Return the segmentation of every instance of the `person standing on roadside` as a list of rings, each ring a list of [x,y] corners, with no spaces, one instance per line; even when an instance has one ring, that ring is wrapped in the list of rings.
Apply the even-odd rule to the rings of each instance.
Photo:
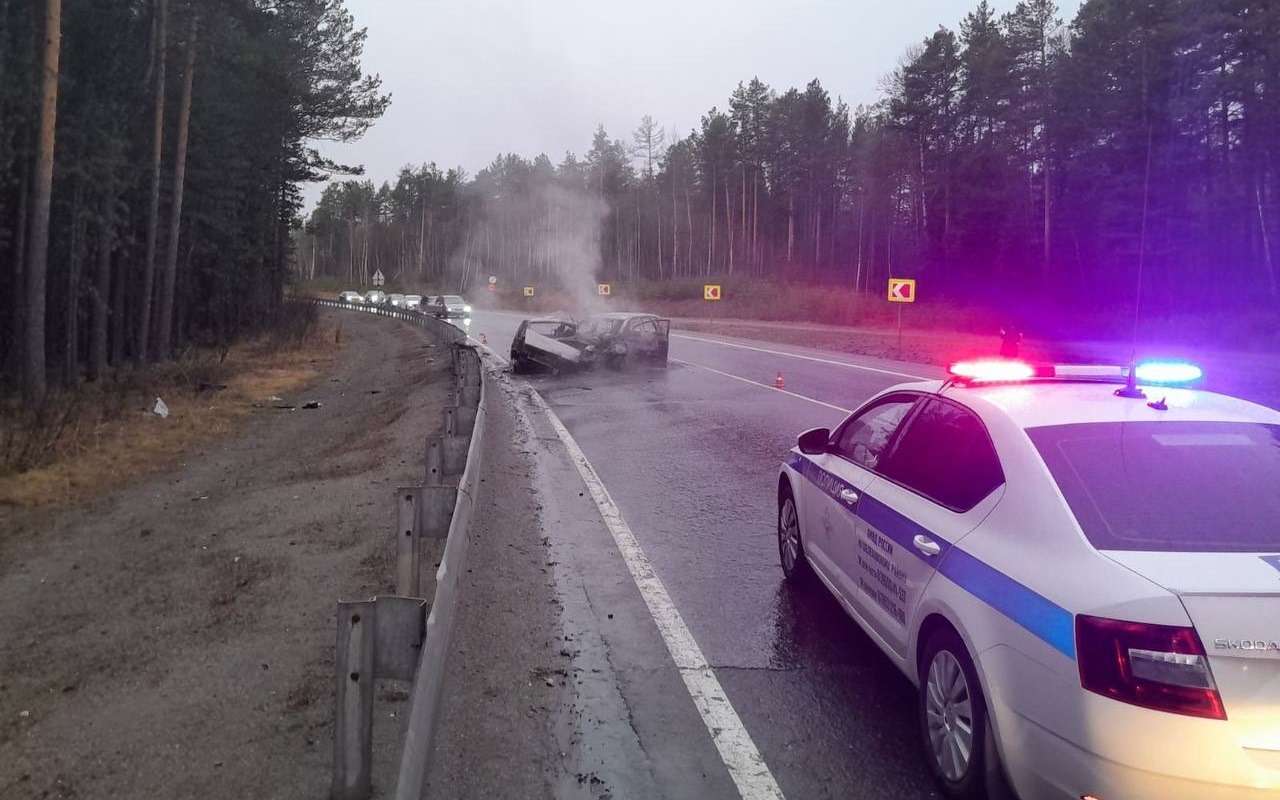
[[[1000,356],[1006,358],[1017,358],[1023,334],[1019,326],[1012,320],[1008,320],[1000,329],[1001,344],[1000,349]]]

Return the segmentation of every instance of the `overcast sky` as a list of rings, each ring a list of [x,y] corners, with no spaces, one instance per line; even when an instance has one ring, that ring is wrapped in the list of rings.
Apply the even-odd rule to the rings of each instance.
[[[324,153],[346,163],[362,163],[375,183],[392,179],[403,164],[434,161],[443,168],[460,165],[472,175],[503,151],[531,157],[544,151],[558,164],[567,149],[582,155],[597,124],[603,124],[612,138],[626,139],[646,112],[667,129],[685,135],[712,105],[724,108],[735,85],[756,75],[778,91],[819,78],[828,91],[853,106],[877,100],[880,82],[907,50],[942,24],[954,29],[978,0],[644,0],[627,3],[599,0],[346,0],[358,24],[368,29],[364,69],[380,74],[393,99],[389,111],[360,142],[322,146]],[[1080,0],[1059,0],[1065,21],[1075,14]],[[998,13],[1012,8],[1016,0],[993,0]],[[322,184],[306,189],[310,202],[318,198]]]

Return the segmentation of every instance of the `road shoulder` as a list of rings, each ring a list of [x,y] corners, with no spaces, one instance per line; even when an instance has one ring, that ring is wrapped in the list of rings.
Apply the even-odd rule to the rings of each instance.
[[[427,792],[452,797],[659,797],[682,798],[735,797],[737,793],[628,570],[569,456],[546,417],[515,382],[491,375],[487,392],[489,412],[482,491],[453,654],[449,666],[445,720],[437,740]]]

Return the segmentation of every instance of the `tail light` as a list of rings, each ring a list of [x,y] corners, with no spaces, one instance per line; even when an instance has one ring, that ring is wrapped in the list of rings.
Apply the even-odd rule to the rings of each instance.
[[[1076,619],[1077,658],[1082,687],[1090,691],[1126,703],[1172,713],[1222,720],[1227,718],[1204,648],[1194,628],[1148,624],[1079,615]]]

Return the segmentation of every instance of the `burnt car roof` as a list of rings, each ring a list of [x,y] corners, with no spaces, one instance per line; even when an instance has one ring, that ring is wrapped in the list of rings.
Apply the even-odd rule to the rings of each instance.
[[[608,312],[604,313],[590,315],[595,318],[612,319],[629,319],[641,317],[645,317],[660,318],[656,314],[645,312]]]

